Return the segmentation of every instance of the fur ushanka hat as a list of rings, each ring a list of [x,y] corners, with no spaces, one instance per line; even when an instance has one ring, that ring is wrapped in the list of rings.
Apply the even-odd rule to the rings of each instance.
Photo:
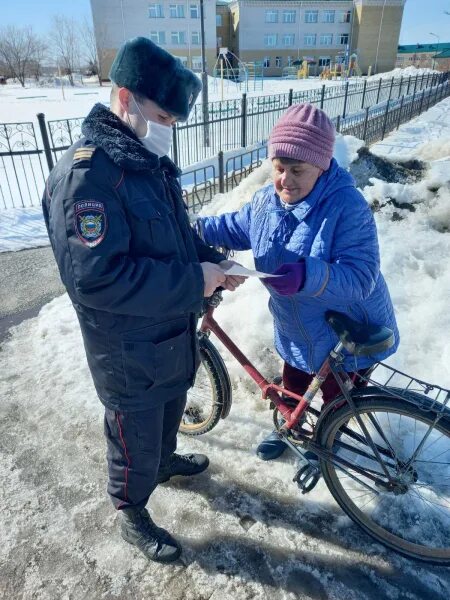
[[[180,120],[186,120],[193,106],[202,87],[199,78],[191,71],[183,66],[181,61],[145,37],[135,37],[125,42],[118,51],[111,67],[109,76],[112,82],[131,91],[151,99],[166,111],[175,116]]]

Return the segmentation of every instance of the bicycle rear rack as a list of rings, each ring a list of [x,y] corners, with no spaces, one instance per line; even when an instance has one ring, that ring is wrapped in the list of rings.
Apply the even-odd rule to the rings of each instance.
[[[450,390],[444,388],[424,381],[406,374],[384,363],[380,362],[376,366],[367,376],[361,375],[359,377],[371,386],[383,391],[393,397],[413,403],[423,410],[431,410],[438,413],[444,413],[450,417],[450,410],[447,406],[450,400]]]

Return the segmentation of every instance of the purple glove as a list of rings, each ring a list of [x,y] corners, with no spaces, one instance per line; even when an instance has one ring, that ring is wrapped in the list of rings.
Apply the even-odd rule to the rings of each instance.
[[[288,296],[297,293],[303,286],[305,281],[306,269],[304,261],[303,260],[297,263],[289,263],[281,265],[273,274],[276,275],[282,275],[282,277],[269,277],[264,279],[265,283],[270,285],[278,294]]]

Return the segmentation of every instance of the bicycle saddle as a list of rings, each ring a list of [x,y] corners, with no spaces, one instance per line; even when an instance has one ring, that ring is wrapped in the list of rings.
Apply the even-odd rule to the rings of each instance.
[[[328,323],[338,336],[347,351],[356,356],[370,356],[388,349],[393,346],[395,339],[394,332],[385,326],[360,323],[341,313],[333,311],[327,311],[325,316]]]

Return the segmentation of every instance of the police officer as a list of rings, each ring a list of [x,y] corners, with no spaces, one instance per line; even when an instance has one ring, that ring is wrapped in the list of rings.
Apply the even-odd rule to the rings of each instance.
[[[82,125],[83,137],[68,150],[56,165],[47,182],[43,202],[45,220],[60,274],[78,316],[89,366],[98,395],[105,407],[104,424],[109,472],[108,493],[121,515],[121,534],[125,540],[137,546],[151,561],[170,562],[178,558],[182,548],[167,531],[156,526],[145,507],[156,485],[176,475],[190,476],[205,471],[209,458],[200,454],[179,455],[175,453],[177,432],[184,408],[188,388],[192,385],[199,362],[196,335],[197,314],[201,311],[204,296],[210,296],[219,285],[232,290],[242,282],[241,278],[226,277],[222,268],[224,256],[204,244],[190,226],[177,177],[180,172],[168,157],[174,120],[186,120],[201,88],[198,78],[175,58],[145,38],[133,38],[121,47],[111,67],[111,110],[96,104]]]

